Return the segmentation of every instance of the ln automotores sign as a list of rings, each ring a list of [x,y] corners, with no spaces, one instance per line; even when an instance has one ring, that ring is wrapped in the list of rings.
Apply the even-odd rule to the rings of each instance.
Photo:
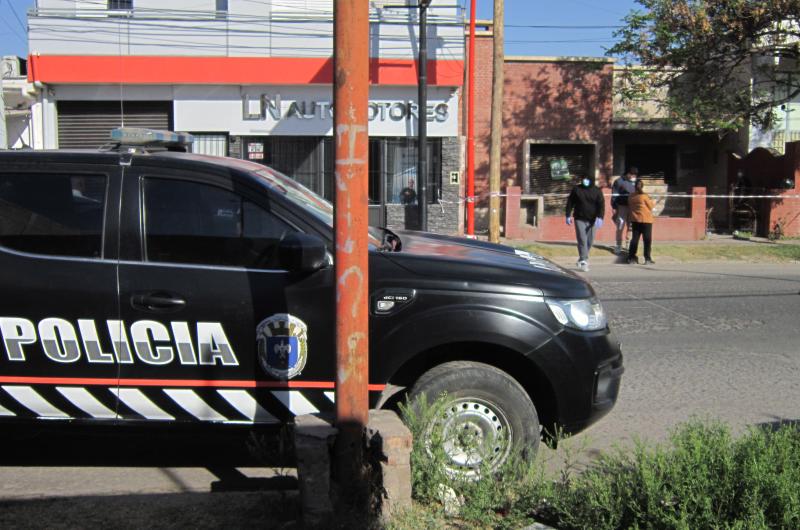
[[[333,132],[333,98],[330,86],[279,86],[244,87],[228,86],[184,86],[173,88],[174,108],[174,125],[177,130],[211,133],[220,132],[235,136],[331,136]],[[412,137],[416,135],[418,111],[415,88],[374,86],[370,90],[368,115],[370,136],[397,137]],[[425,112],[428,122],[428,135],[432,137],[454,137],[458,135],[459,91],[454,87],[429,87],[429,103]]]
[[[249,121],[263,121],[269,119],[276,121],[295,119],[308,120],[331,120],[333,116],[333,106],[330,101],[318,100],[299,100],[283,101],[280,94],[261,94],[257,98],[245,93],[242,97],[243,113],[243,119]],[[384,122],[390,120],[395,122],[414,119],[418,118],[418,104],[413,101],[369,101],[368,120]],[[444,102],[427,104],[427,118],[429,122],[437,122],[442,123],[447,121],[450,113],[448,104]]]

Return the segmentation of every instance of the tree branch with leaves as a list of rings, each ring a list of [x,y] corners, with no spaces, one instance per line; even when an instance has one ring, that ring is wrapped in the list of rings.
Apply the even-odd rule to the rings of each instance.
[[[671,120],[696,131],[732,131],[750,123],[762,129],[774,127],[777,107],[800,95],[799,45],[800,41],[800,0],[637,0],[643,9],[634,9],[625,19],[625,25],[614,34],[618,42],[607,52],[621,58],[622,64],[630,67],[622,70],[618,93],[623,103],[652,99],[654,93],[660,94]]]

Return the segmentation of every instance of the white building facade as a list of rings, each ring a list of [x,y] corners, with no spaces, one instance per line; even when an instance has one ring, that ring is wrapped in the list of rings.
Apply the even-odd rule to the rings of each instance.
[[[328,198],[332,197],[333,153],[332,144],[333,0],[174,0],[168,3],[151,0],[39,0],[29,15],[29,48],[28,79],[38,90],[31,117],[33,128],[42,132],[33,139],[35,148],[95,148],[107,142],[110,129],[122,125],[162,128],[195,134],[194,152],[241,158],[263,163],[287,174]],[[418,10],[416,0],[370,1],[370,222],[397,228],[408,226],[407,205],[401,205],[401,189],[416,184]],[[427,115],[429,142],[429,228],[444,233],[460,232],[462,149],[460,139],[460,100],[464,74],[464,30],[462,9],[452,0],[433,0],[428,16],[429,82]]]
[[[21,149],[30,148],[34,143],[34,132],[31,126],[31,107],[38,98],[38,93],[33,84],[28,82],[26,74],[26,60],[13,56],[4,56],[0,61],[0,149]]]

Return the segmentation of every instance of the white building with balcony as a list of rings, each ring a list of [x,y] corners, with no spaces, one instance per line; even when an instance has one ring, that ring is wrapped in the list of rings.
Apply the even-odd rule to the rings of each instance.
[[[28,82],[25,69],[26,61],[15,56],[5,56],[0,59],[0,149],[23,149],[31,147],[34,142],[34,132],[31,126],[31,106],[37,100],[38,94],[33,84]]]
[[[38,0],[28,15],[29,45],[28,80],[40,90],[32,110],[35,148],[95,148],[107,142],[110,129],[123,125],[188,131],[196,136],[194,151],[262,162],[288,174],[324,196],[332,197],[333,153],[332,146],[333,0],[103,0]],[[416,178],[418,12],[416,0],[377,0],[370,2],[370,198],[372,223],[401,227],[405,224],[400,191]],[[436,232],[458,232],[461,189],[460,98],[464,75],[464,37],[463,10],[455,0],[433,0],[428,14],[429,82],[427,115],[429,142],[428,202],[438,204],[429,210],[429,227]]]

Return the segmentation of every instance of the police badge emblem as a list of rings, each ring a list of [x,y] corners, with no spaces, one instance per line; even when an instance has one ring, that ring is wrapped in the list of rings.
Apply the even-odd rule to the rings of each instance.
[[[308,344],[307,325],[300,319],[289,314],[276,314],[264,320],[258,325],[256,330],[258,359],[261,366],[269,375],[281,380],[287,380],[299,375],[304,368],[307,360]]]

